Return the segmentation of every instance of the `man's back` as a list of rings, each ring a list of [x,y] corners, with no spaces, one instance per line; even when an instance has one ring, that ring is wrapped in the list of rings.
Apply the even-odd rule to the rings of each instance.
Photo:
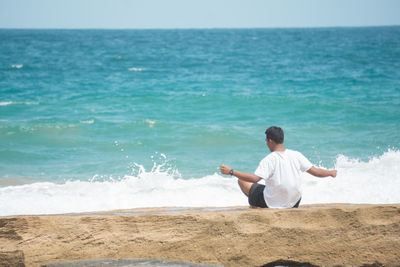
[[[254,174],[264,179],[266,186],[264,190],[264,196],[267,206],[273,208],[284,208],[291,207],[297,203],[301,197],[301,193],[300,189],[301,185],[300,173],[306,171],[312,167],[312,164],[299,152],[290,149],[286,149],[283,151],[275,151],[271,153],[262,160]]]

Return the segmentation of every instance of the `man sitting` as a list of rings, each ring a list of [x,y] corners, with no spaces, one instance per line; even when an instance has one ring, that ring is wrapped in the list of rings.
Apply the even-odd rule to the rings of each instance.
[[[220,172],[227,175],[229,174],[237,177],[239,185],[242,191],[248,198],[250,207],[273,208],[290,208],[299,206],[301,199],[301,190],[300,192],[301,181],[300,174],[305,171],[317,177],[336,177],[338,171],[334,170],[327,170],[315,167],[312,164],[308,159],[299,152],[285,148],[283,144],[284,138],[283,130],[279,127],[273,126],[266,130],[266,142],[271,153],[261,160],[254,174],[247,173],[235,170],[226,165],[220,165]],[[265,179],[265,186],[256,182]]]

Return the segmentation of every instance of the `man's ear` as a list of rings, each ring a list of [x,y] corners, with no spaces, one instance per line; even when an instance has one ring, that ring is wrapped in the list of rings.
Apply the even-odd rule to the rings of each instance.
[[[272,145],[276,145],[275,141],[271,140],[273,139],[268,139],[268,142],[272,144]]]

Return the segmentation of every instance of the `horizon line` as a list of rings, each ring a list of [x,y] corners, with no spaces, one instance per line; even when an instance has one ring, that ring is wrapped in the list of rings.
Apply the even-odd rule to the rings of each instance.
[[[129,28],[130,27],[122,28],[124,27],[118,28],[113,28],[91,27],[72,28],[64,27],[53,27],[55,28],[47,27],[36,27],[32,28],[26,27],[0,27],[0,30],[231,30],[254,29],[310,29],[333,28],[367,28],[390,27],[399,27],[400,24],[390,24],[386,25],[361,25],[355,26],[357,25],[335,26],[293,26],[271,27],[183,27],[159,28],[155,27],[143,28],[133,28],[135,27]]]

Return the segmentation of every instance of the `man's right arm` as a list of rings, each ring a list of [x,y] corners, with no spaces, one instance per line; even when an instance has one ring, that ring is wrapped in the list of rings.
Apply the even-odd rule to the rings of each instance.
[[[226,165],[221,165],[220,167],[221,173],[225,174],[226,175],[230,174],[237,177],[239,179],[247,182],[256,183],[262,179],[262,178],[254,174],[242,172],[240,171],[234,170],[228,166]],[[232,173],[229,172],[232,170]]]
[[[317,167],[312,166],[307,172],[312,175],[318,177],[322,178],[325,177],[331,176],[331,177],[335,178],[337,174],[337,170],[328,170],[320,168],[315,168]]]

